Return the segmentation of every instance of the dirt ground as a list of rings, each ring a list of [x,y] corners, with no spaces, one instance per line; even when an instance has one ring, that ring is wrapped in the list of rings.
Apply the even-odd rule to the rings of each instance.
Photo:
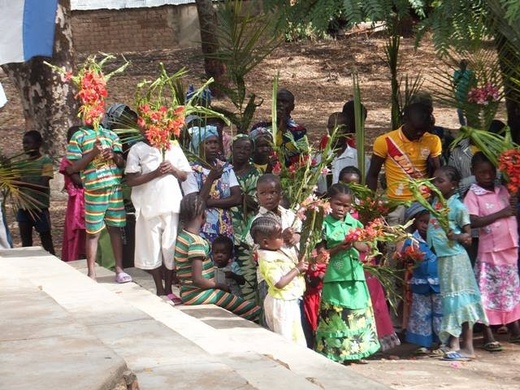
[[[385,62],[383,49],[385,42],[381,37],[361,35],[345,40],[326,40],[318,42],[286,43],[278,49],[260,66],[254,70],[248,79],[248,89],[264,99],[264,104],[257,109],[255,120],[269,119],[273,78],[279,73],[279,85],[292,91],[297,99],[293,116],[297,122],[306,125],[312,140],[316,140],[325,129],[328,116],[333,112],[341,111],[343,104],[352,97],[352,71],[357,70],[360,80],[362,100],[368,110],[366,130],[368,152],[375,136],[390,130],[390,74]],[[414,347],[409,345],[401,346],[373,360],[367,365],[354,365],[352,369],[397,389],[471,389],[505,389],[520,388],[520,376],[518,369],[520,346],[508,343],[506,337],[502,336],[505,349],[502,353],[492,354],[481,349],[477,350],[478,360],[469,363],[445,362],[432,358],[417,358],[413,354]],[[109,104],[122,101],[132,106],[136,84],[144,79],[153,80],[158,73],[159,62],[163,62],[171,73],[185,66],[190,72],[187,80],[196,86],[200,85],[199,76],[203,70],[201,60],[194,57],[196,50],[163,50],[141,53],[123,53],[132,64],[123,75],[115,77],[109,82]],[[407,75],[411,77],[421,74],[424,78],[423,90],[433,93],[436,122],[443,127],[455,130],[458,124],[455,110],[435,102],[435,90],[431,81],[432,74],[440,72],[452,72],[451,68],[435,57],[431,45],[427,42],[415,50],[413,39],[403,39],[401,47],[401,77]],[[20,100],[12,83],[0,72],[0,80],[10,101],[0,112],[0,126],[1,152],[8,154],[21,150],[21,138],[25,130]],[[61,254],[61,244],[66,203],[66,196],[61,193],[62,180],[56,172],[51,203],[51,214],[56,252]],[[14,236],[15,246],[20,246],[14,214],[9,213],[7,217]],[[214,105],[220,105],[221,101],[215,100]],[[476,335],[476,344],[482,343]],[[40,243],[36,237],[35,244]]]

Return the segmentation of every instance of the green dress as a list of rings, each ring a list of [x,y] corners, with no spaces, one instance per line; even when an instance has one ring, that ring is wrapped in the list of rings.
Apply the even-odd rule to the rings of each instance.
[[[359,253],[355,248],[336,253],[331,257],[325,274],[316,335],[316,351],[333,360],[339,362],[362,359],[375,353],[380,348],[373,310],[362,264],[359,259]],[[329,250],[344,241],[346,234],[353,228],[362,227],[361,223],[348,214],[344,220],[338,220],[329,214],[325,219],[323,226],[323,237]]]
[[[257,281],[256,270],[256,265],[253,261],[252,256],[252,249],[241,238],[246,236],[245,232],[247,229],[251,220],[256,215],[255,211],[250,210],[246,210],[246,206],[244,201],[243,205],[231,208],[236,254],[235,259],[246,281],[241,287],[242,296],[248,300],[256,300],[256,294]],[[235,172],[242,194],[252,196],[256,201],[256,187],[257,181],[260,176],[259,172],[252,164],[249,170],[243,174],[239,174]]]

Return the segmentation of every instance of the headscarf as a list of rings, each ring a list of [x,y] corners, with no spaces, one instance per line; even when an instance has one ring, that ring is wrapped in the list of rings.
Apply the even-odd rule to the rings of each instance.
[[[207,139],[214,136],[219,138],[219,134],[216,126],[210,125],[206,125],[205,127],[201,127],[195,126],[188,129],[191,137],[191,149],[193,153],[198,154],[199,150],[200,144]]]
[[[418,202],[413,202],[405,211],[405,220],[408,221],[412,219],[422,212],[427,211],[427,210],[423,205]]]
[[[253,142],[254,143],[261,137],[269,137],[272,141],[272,134],[271,129],[267,127],[260,126],[251,130],[249,136]]]
[[[233,138],[232,142],[234,143],[240,140],[246,139],[250,139],[250,136],[246,134],[242,133],[238,134],[236,134]]]
[[[116,103],[108,107],[103,118],[101,122],[101,126],[107,129],[111,129],[118,121],[121,117],[126,108],[131,109],[127,105],[120,103]]]

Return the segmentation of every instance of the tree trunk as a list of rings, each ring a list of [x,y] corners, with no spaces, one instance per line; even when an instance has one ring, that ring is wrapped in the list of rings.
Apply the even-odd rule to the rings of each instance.
[[[77,111],[73,88],[69,83],[65,83],[60,76],[54,73],[48,66],[42,63],[46,60],[57,66],[63,66],[69,70],[73,70],[73,54],[72,33],[70,21],[70,0],[59,0],[57,11],[54,50],[52,59],[41,57],[35,57],[24,63],[17,63],[2,65],[2,68],[16,86],[21,94],[26,128],[28,130],[37,130],[42,133],[43,141],[42,151],[56,160],[65,153],[66,135],[68,128],[74,124]]]
[[[214,9],[212,0],[196,0],[200,28],[201,40],[201,47],[204,57],[205,72],[208,77],[213,77],[217,84],[227,85],[225,65],[217,59],[212,57],[213,54],[217,53],[219,46],[218,37],[216,33],[218,27],[216,11]],[[223,94],[213,85],[211,85],[212,94],[215,96],[220,96]]]

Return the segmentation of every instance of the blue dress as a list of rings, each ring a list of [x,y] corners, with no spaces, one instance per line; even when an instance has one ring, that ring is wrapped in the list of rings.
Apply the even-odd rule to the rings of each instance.
[[[442,343],[447,343],[450,336],[458,337],[462,332],[462,324],[467,322],[470,328],[477,322],[489,324],[483,308],[481,297],[472,267],[466,251],[462,245],[454,241],[450,241],[436,219],[432,216],[429,222],[427,233],[428,241],[437,254],[443,315],[439,337]],[[448,199],[450,229],[456,234],[461,234],[463,226],[470,224],[469,214],[457,193]],[[432,206],[435,207],[438,202],[436,198]]]

